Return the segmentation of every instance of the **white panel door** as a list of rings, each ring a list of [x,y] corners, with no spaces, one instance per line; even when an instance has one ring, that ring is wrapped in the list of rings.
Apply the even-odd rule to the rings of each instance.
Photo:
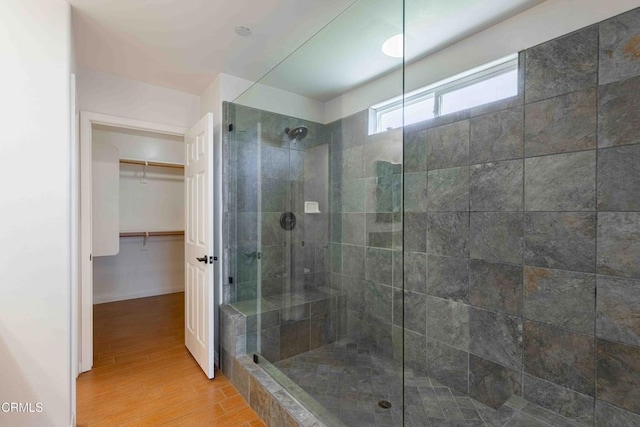
[[[213,114],[208,112],[185,136],[185,264],[185,344],[209,379],[214,377],[214,267],[213,263],[214,255],[213,220],[214,216],[213,195],[214,188],[213,149]]]

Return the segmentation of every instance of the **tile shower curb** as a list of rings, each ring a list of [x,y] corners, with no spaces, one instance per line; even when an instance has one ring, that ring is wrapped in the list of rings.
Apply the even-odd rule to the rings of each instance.
[[[243,396],[268,426],[278,427],[283,426],[328,427],[322,422],[310,411],[287,391],[259,365],[254,363],[248,355],[243,355],[235,358],[233,369],[234,373],[233,377],[237,382],[239,375],[247,381],[246,388],[248,396]],[[245,371],[240,374],[238,370]]]
[[[259,416],[268,426],[279,427],[289,426],[312,427],[329,427],[321,421],[308,409],[292,395],[246,353],[246,317],[229,305],[221,305],[220,310],[220,329],[222,333],[220,369]]]

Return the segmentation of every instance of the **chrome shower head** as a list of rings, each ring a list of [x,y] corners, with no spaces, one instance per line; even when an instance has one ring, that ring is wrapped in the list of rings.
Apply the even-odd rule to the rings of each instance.
[[[300,141],[304,139],[307,135],[309,129],[305,126],[299,126],[292,129],[288,128],[285,129],[285,132],[288,136],[290,140],[294,141]]]

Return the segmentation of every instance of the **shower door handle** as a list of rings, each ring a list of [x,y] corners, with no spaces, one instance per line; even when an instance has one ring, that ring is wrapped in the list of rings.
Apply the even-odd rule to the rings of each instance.
[[[200,258],[198,257],[195,258],[200,262],[204,262],[206,265],[208,262],[208,256],[206,255]]]

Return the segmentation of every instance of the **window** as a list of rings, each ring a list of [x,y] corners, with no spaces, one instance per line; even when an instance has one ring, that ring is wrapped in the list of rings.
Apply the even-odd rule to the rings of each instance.
[[[465,72],[426,87],[407,94],[404,99],[404,124],[407,125],[470,108],[517,95],[518,91],[518,56],[516,54]],[[372,133],[377,133],[400,127],[403,123],[403,101],[402,96],[371,107],[371,117],[376,125],[372,127]]]

